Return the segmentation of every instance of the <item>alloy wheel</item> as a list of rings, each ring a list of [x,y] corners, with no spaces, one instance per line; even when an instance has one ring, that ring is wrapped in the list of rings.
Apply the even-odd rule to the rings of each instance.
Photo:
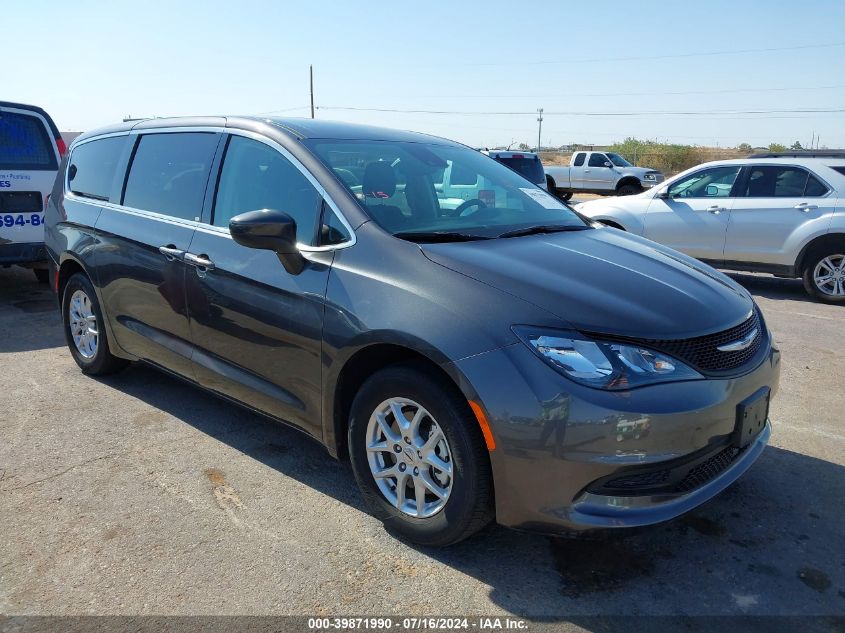
[[[409,399],[395,397],[383,401],[369,417],[366,435],[366,451],[370,470],[379,490],[387,501],[405,515],[417,518],[426,518],[434,515],[443,509],[451,492],[454,479],[452,455],[444,433],[430,413],[419,404]]]
[[[74,344],[78,352],[86,359],[92,359],[97,352],[99,334],[97,320],[91,300],[83,290],[76,290],[71,297],[68,307],[68,324]]]
[[[833,254],[824,258],[817,263],[813,272],[813,281],[817,289],[824,294],[835,297],[841,297],[845,296],[845,255],[841,254]]]

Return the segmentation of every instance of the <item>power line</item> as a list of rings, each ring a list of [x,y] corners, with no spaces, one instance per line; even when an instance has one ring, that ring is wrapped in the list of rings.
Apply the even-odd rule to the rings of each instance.
[[[650,111],[616,112],[570,111],[545,111],[544,115],[599,117],[625,117],[677,115],[682,116],[754,115],[759,114],[778,114],[801,113],[808,114],[831,113],[840,113],[845,112],[845,108],[793,108],[789,109],[724,110],[696,111]],[[393,113],[486,116],[492,115],[499,116],[511,116],[536,115],[536,111],[467,111],[445,110],[378,108],[373,108],[346,106],[318,106],[318,109],[331,110]]]
[[[631,61],[643,61],[665,59],[671,59],[728,55],[738,55],[755,53],[789,51],[830,48],[835,47],[845,46],[845,42],[832,42],[834,43],[800,45],[794,46],[757,48],[726,50],[642,56],[594,58],[569,59],[559,60],[543,60],[527,61],[523,60],[506,62],[481,62],[429,64],[420,65],[417,67],[465,66],[480,67],[558,65]]]
[[[711,90],[652,92],[602,93],[586,93],[575,91],[564,93],[532,94],[515,93],[494,95],[434,95],[430,94],[422,95],[406,95],[406,97],[418,99],[420,98],[522,98],[583,97],[612,97],[635,96],[667,96],[711,94],[729,94],[755,92],[775,92],[821,90],[840,89],[845,88],[845,84],[834,85],[811,87],[778,87]]]

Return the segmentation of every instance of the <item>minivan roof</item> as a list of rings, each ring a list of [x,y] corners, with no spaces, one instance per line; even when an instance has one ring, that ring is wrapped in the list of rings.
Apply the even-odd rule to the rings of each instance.
[[[120,123],[88,132],[75,139],[80,140],[102,134],[131,130],[158,129],[169,127],[224,127],[254,129],[257,123],[266,123],[300,140],[310,139],[369,140],[432,143],[454,145],[461,145],[451,140],[426,134],[367,125],[316,119],[263,116],[220,116],[218,117],[184,117],[158,118]]]

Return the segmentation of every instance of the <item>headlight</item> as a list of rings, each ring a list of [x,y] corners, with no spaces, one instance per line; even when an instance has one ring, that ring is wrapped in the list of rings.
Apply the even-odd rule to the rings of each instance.
[[[656,174],[652,173],[645,173],[643,177],[644,180],[655,181],[656,181]]]
[[[651,349],[610,341],[591,340],[576,332],[564,332],[515,327],[514,330],[520,338],[525,343],[548,364],[567,377],[586,386],[608,390],[623,390],[650,384],[703,378],[703,376],[677,359]]]

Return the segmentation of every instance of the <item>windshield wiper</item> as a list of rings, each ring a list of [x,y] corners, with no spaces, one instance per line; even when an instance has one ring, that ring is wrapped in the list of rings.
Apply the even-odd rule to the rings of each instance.
[[[573,231],[581,231],[592,227],[585,225],[536,225],[504,232],[497,236],[501,238],[517,237],[545,233],[549,233]]]
[[[489,237],[480,235],[445,231],[410,231],[395,233],[393,236],[413,242],[424,243],[451,242],[460,242],[492,239]]]

